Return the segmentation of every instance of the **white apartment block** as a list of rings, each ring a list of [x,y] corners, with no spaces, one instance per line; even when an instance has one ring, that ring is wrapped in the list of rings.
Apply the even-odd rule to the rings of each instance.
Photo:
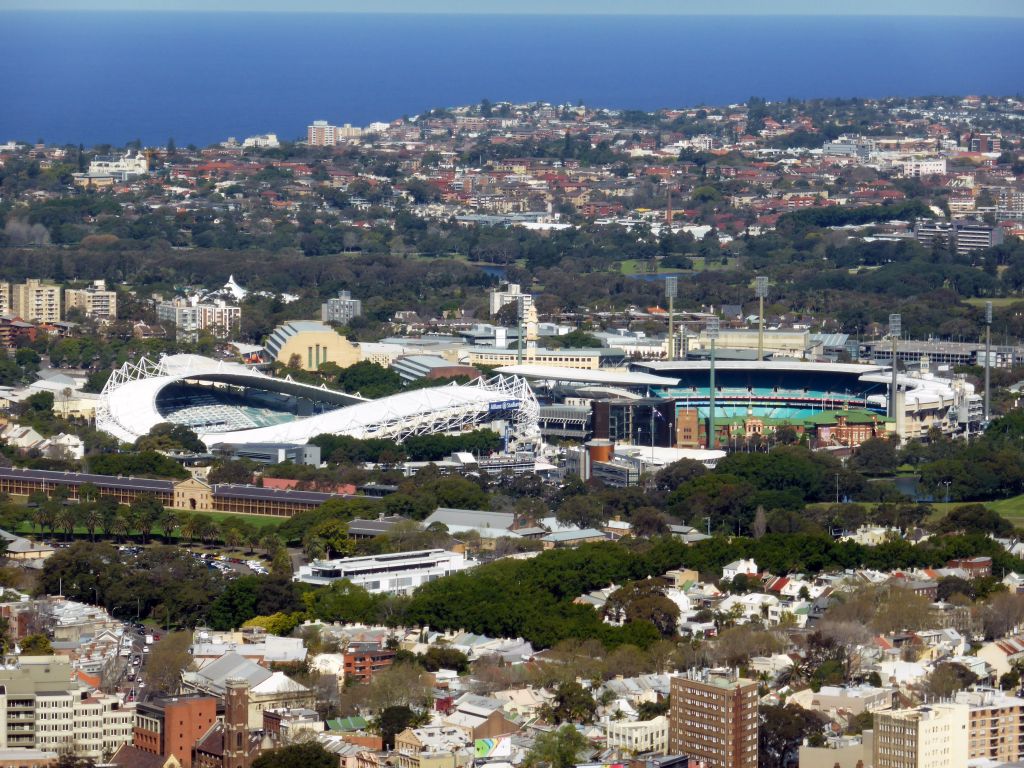
[[[875,713],[874,720],[873,768],[962,768],[967,765],[969,751],[968,724],[968,708],[966,704],[943,703],[908,709]]]
[[[533,298],[531,294],[525,294],[521,292],[519,284],[509,283],[505,291],[494,289],[489,292],[489,309],[491,316],[495,315],[505,306],[514,302],[523,302],[526,307],[532,306]]]
[[[101,177],[108,176],[120,181],[125,181],[132,177],[143,176],[149,174],[149,160],[141,151],[135,154],[96,156],[91,162],[86,176],[93,177]]]
[[[900,162],[901,171],[901,175],[906,178],[920,178],[937,175],[945,175],[947,172],[947,162],[945,158],[932,158],[928,159],[913,159]]]
[[[243,148],[277,148],[281,145],[276,134],[271,133],[267,134],[249,137],[243,140],[242,145]]]
[[[158,322],[173,323],[179,336],[195,335],[200,331],[207,330],[216,336],[223,338],[231,336],[239,327],[241,316],[241,308],[227,303],[221,300],[211,303],[193,303],[185,299],[180,298],[158,303],[156,309]]]
[[[466,559],[462,554],[439,549],[432,549],[390,554],[347,558],[323,561],[317,560],[300,567],[293,580],[314,585],[328,585],[340,579],[346,579],[372,593],[408,594],[421,585],[472,567],[476,563]]]
[[[90,286],[80,289],[65,289],[65,310],[77,309],[81,311],[84,316],[103,321],[111,321],[116,319],[117,311],[117,295],[115,291],[107,290],[105,280],[95,280]]]

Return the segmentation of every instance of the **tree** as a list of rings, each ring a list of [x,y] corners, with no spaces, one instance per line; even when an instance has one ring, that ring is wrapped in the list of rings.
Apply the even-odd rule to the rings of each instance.
[[[316,742],[295,744],[264,752],[252,763],[252,768],[337,768],[338,758]]]
[[[27,635],[21,640],[20,645],[22,655],[31,656],[46,656],[51,655],[53,651],[50,639],[44,634],[36,634]]]
[[[543,707],[544,717],[556,724],[565,723],[586,723],[592,721],[596,711],[596,703],[590,693],[579,683],[574,680],[561,683],[556,687],[551,702]]]
[[[577,756],[589,746],[585,737],[572,725],[565,725],[557,730],[538,734],[533,746],[527,754],[524,762],[525,768],[573,768],[577,761]]]
[[[603,506],[597,498],[585,495],[576,495],[567,499],[561,504],[556,512],[556,518],[562,525],[574,525],[582,529],[603,525],[606,517]]]
[[[896,442],[887,438],[869,438],[861,443],[851,460],[851,467],[868,475],[883,475],[892,474],[896,469],[898,460]]]
[[[147,542],[153,528],[164,512],[164,507],[154,495],[149,493],[142,493],[130,503],[131,514],[135,525],[139,532],[142,542]]]
[[[784,706],[774,705],[760,708],[760,720],[758,765],[762,768],[784,768],[795,763],[797,751],[806,738],[811,746],[820,746],[824,744],[823,730],[828,720],[821,714],[795,706]]]
[[[388,707],[382,710],[375,723],[376,728],[382,737],[384,748],[389,750],[394,748],[394,737],[408,727],[416,720],[416,716],[412,709],[405,705],[398,705]]]
[[[181,673],[192,665],[192,658],[189,651],[192,641],[191,633],[186,631],[168,633],[152,646],[144,671],[145,681],[151,690],[168,694],[177,693],[181,682]]]
[[[924,686],[924,692],[931,698],[949,699],[955,693],[977,682],[978,676],[963,665],[956,663],[939,663],[929,676]]]

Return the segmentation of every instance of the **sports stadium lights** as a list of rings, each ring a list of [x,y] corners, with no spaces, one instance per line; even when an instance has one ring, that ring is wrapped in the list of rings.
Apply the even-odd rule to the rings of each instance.
[[[764,355],[764,299],[766,298],[768,290],[768,280],[767,276],[757,276],[755,279],[755,294],[759,301],[758,326],[758,360],[762,360]]]
[[[710,342],[709,390],[709,402],[708,435],[707,446],[709,450],[714,450],[716,441],[715,422],[715,344],[720,332],[720,319],[716,316],[707,318],[706,327],[706,335]]]
[[[668,300],[668,343],[667,358],[671,360],[675,359],[674,315],[674,299],[676,298],[678,290],[678,278],[674,275],[665,277],[665,294]]]

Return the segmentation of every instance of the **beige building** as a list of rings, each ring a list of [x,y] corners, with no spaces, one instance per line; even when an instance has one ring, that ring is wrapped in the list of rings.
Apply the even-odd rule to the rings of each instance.
[[[968,724],[968,705],[953,703],[943,703],[874,714],[873,768],[962,768],[967,764],[969,749]]]
[[[627,753],[635,755],[645,753],[668,754],[669,722],[667,716],[661,715],[647,721],[607,721],[603,724],[606,732],[606,746],[622,750]]]
[[[398,768],[461,768],[473,763],[471,751],[472,743],[463,730],[455,727],[432,726],[421,728],[408,728],[395,736],[395,753]]]
[[[673,676],[671,683],[671,705],[669,723],[669,750],[671,754],[687,754],[692,761],[701,761],[709,768],[757,768],[759,728],[757,686],[755,681],[739,677],[730,670],[722,672],[713,671],[684,676]]]
[[[78,756],[99,759],[114,752],[123,744],[131,742],[134,719],[134,705],[126,706],[118,697],[91,691],[73,677],[71,667],[67,660],[47,657],[22,657],[17,667],[0,669],[0,749],[17,748],[40,749],[62,753],[73,752]]]
[[[278,326],[267,339],[265,346],[273,359],[285,365],[297,364],[303,370],[316,371],[322,363],[331,362],[344,369],[361,360],[361,354],[357,346],[328,326],[318,321],[291,321]]]
[[[25,321],[47,323],[58,322],[62,319],[61,302],[62,286],[51,283],[45,283],[37,279],[28,279],[25,283],[10,285],[10,312]]]
[[[80,289],[65,289],[65,310],[78,309],[84,316],[103,321],[111,321],[116,319],[117,313],[117,295],[115,291],[106,289],[105,280],[96,280],[88,287]]]
[[[873,750],[873,731],[865,730],[860,739],[852,738],[828,747],[817,747],[801,746],[799,750],[798,768],[864,768],[871,765]]]
[[[1024,737],[1024,699],[995,690],[959,691],[955,697],[955,702],[969,706],[969,759],[987,759],[999,762],[1015,762],[1024,759],[1022,744]]]

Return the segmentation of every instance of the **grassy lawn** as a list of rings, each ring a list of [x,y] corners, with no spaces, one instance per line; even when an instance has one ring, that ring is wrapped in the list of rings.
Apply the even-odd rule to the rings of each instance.
[[[989,502],[984,502],[984,506],[997,512],[1016,526],[1024,527],[1024,494],[1006,499]],[[924,522],[935,522],[943,517],[954,508],[971,502],[934,502],[930,505],[934,511]],[[827,508],[832,503],[816,503],[807,506],[812,509],[818,509]],[[876,507],[877,503],[855,502],[869,511]]]
[[[1005,307],[1020,303],[1024,303],[1024,297],[1000,297],[991,299],[977,298],[971,298],[963,299],[963,302],[974,306],[983,307],[987,301],[991,301],[994,307],[999,308]]]
[[[675,268],[658,267],[657,274],[671,274],[684,275],[704,271],[716,271],[728,269],[735,265],[735,259],[729,259],[728,264],[723,264],[720,259],[714,259],[708,264],[704,258],[699,256],[689,256],[693,265],[692,270],[683,270]],[[654,274],[647,270],[648,260],[642,259],[625,259],[620,262],[620,270],[622,275]]]

